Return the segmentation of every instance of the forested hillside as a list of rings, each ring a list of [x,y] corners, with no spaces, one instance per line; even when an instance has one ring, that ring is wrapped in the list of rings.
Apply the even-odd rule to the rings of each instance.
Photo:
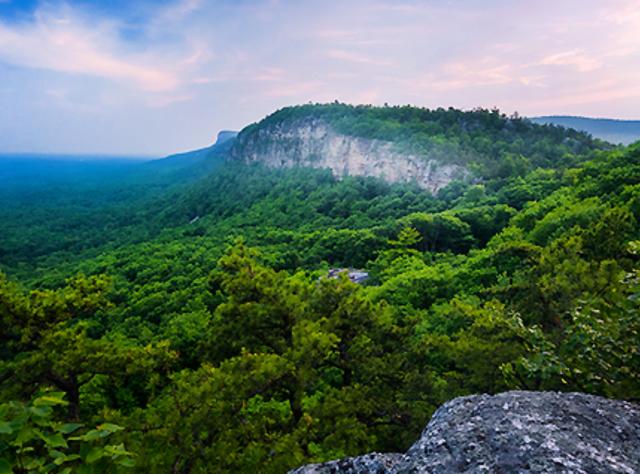
[[[191,165],[179,158],[145,165],[126,179],[36,196],[26,186],[1,196],[0,262],[4,273],[0,278],[0,455],[19,473],[41,466],[83,466],[91,472],[284,472],[294,466],[372,451],[401,452],[408,448],[438,405],[459,395],[498,392],[514,388],[580,391],[615,398],[640,401],[640,278],[638,263],[640,248],[640,146],[615,147],[584,134],[490,111],[427,110],[408,107],[355,107],[329,103],[283,109],[242,131],[238,137],[192,157]],[[243,158],[248,149],[273,140],[274,130],[320,121],[345,135],[391,142],[395,148],[420,155],[435,149],[470,173],[432,194],[412,182],[392,183],[366,176],[336,176],[330,170],[296,166],[276,167]],[[345,276],[327,278],[329,268],[361,268],[371,275],[366,284],[354,284]]]
[[[538,125],[515,116],[507,117],[494,110],[477,110],[466,112],[450,108],[431,110],[407,106],[392,107],[353,106],[337,103],[320,105],[306,105],[281,109],[258,123],[245,128],[239,135],[231,150],[231,156],[237,160],[256,161],[271,165],[274,152],[280,151],[276,164],[285,165],[287,161],[311,165],[322,158],[318,154],[331,152],[331,145],[326,150],[313,145],[313,139],[334,142],[336,137],[324,131],[323,125],[339,136],[353,137],[370,143],[362,152],[375,157],[379,163],[385,159],[381,156],[376,156],[374,144],[390,144],[383,153],[394,156],[396,167],[400,167],[403,155],[434,163],[439,167],[456,165],[485,180],[494,180],[522,174],[539,167],[568,166],[595,148],[601,148],[606,145],[584,133],[550,125]],[[342,153],[352,152],[351,147],[343,147]],[[375,166],[371,169],[365,175],[372,176]],[[359,161],[367,161],[367,157],[358,156]],[[390,165],[387,176],[395,170]],[[335,147],[341,143],[330,143]]]

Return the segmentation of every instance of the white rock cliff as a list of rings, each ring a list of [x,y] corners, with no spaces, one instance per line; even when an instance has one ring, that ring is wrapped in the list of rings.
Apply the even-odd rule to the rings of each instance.
[[[294,124],[280,125],[254,131],[246,136],[240,135],[232,151],[232,158],[242,160],[248,163],[259,162],[270,167],[289,167],[300,166],[331,169],[335,177],[354,176],[367,176],[381,178],[391,183],[415,181],[420,187],[434,193],[456,179],[466,179],[469,175],[468,170],[460,165],[445,162],[441,159],[442,151],[421,155],[404,152],[392,142],[346,135],[338,132],[322,121],[310,120]]]

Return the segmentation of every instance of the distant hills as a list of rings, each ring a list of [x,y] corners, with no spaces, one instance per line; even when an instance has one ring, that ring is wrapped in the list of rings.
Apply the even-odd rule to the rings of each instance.
[[[592,135],[593,137],[605,140],[611,143],[627,145],[636,141],[640,140],[640,120],[622,120],[584,117],[576,116],[543,116],[530,118],[532,122],[540,124],[552,124],[574,129],[579,131],[583,131]]]

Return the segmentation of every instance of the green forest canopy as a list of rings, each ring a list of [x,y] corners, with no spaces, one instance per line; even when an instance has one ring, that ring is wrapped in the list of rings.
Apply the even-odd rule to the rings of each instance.
[[[434,197],[411,184],[391,185],[372,178],[335,179],[329,171],[298,168],[283,170],[218,161],[215,167],[197,160],[189,171],[165,171],[161,183],[153,171],[125,184],[117,178],[88,188],[74,186],[33,197],[28,182],[3,196],[1,241],[0,334],[0,458],[16,472],[70,468],[94,472],[283,472],[297,465],[370,451],[405,451],[440,404],[458,395],[519,389],[579,391],[628,400],[640,400],[639,295],[640,145],[617,149],[579,133],[486,111],[427,110],[405,107],[379,108],[332,105],[287,108],[244,130],[237,139],[262,129],[312,117],[330,122],[346,133],[395,141],[408,147],[444,139],[475,153],[475,182],[453,182]],[[365,268],[372,278],[364,285],[325,277],[330,266]]]

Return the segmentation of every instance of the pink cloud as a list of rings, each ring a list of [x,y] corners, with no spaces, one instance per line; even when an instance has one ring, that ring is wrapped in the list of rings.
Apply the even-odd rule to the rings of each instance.
[[[591,57],[581,50],[576,49],[576,50],[567,51],[546,56],[538,63],[541,65],[570,66],[581,72],[587,72],[602,68],[602,62],[598,59],[594,57]]]
[[[360,53],[356,53],[344,50],[336,49],[332,49],[327,52],[326,56],[331,59],[335,59],[339,60],[363,65],[382,66],[391,66],[392,62],[382,59],[377,59]]]
[[[0,60],[22,66],[75,74],[82,74],[131,83],[138,88],[147,91],[164,91],[176,89],[181,84],[177,73],[161,64],[158,58],[142,55],[126,55],[121,53],[116,34],[111,25],[86,25],[71,16],[69,12],[62,16],[39,12],[32,23],[11,26],[5,23],[0,23]]]

